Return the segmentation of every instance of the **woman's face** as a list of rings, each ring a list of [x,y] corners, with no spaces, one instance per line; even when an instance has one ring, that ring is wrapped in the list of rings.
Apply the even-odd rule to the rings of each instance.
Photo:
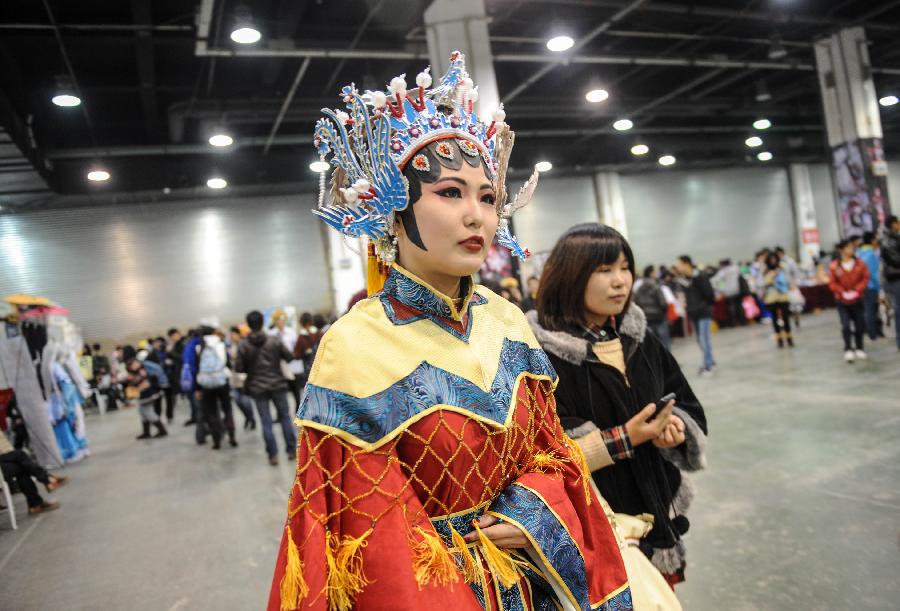
[[[471,275],[479,269],[485,258],[498,226],[494,189],[482,168],[463,163],[459,170],[443,168],[439,180],[433,183],[421,182],[421,198],[413,203],[417,227],[424,249],[414,243],[407,234],[400,219],[397,220],[398,258],[401,265],[414,274],[434,284],[435,279],[445,281]]]
[[[593,317],[608,317],[620,314],[624,308],[630,294],[633,283],[633,275],[624,253],[620,253],[618,258],[613,264],[601,264],[592,274],[589,278],[585,291],[584,299],[586,311]]]

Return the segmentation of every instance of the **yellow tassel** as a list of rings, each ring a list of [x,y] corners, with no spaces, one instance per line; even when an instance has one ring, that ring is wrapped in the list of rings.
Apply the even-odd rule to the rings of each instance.
[[[514,559],[507,551],[499,549],[483,532],[479,527],[477,521],[473,521],[473,526],[478,534],[482,554],[492,575],[499,581],[504,588],[510,588],[520,580],[520,574],[516,565],[522,563]]]
[[[413,548],[415,555],[413,564],[415,573],[415,577],[420,589],[431,581],[438,586],[450,585],[452,591],[452,584],[457,583],[459,579],[459,574],[456,564],[441,539],[436,533],[427,531],[418,526],[416,529],[422,537]]]
[[[557,456],[555,452],[548,453],[546,452],[538,452],[533,456],[528,468],[528,471],[533,472],[545,472],[549,470],[558,471],[562,469],[563,465],[563,460]]]
[[[374,244],[370,242],[368,245],[367,256],[367,291],[370,296],[382,290],[384,286],[387,276],[387,269],[379,259],[376,253]]]
[[[465,582],[470,583],[476,583],[481,570],[471,553],[466,542],[458,531],[450,524],[449,525],[451,532],[451,539],[454,546],[454,551],[460,554],[463,561],[463,566],[461,570]]]
[[[370,583],[364,576],[361,549],[367,544],[366,539],[372,532],[371,528],[358,537],[344,536],[342,541],[338,535],[329,532],[327,537],[326,558],[328,573],[326,584],[326,594],[330,611],[348,611],[352,609],[355,597]]]
[[[297,608],[301,600],[309,594],[309,588],[303,577],[303,565],[300,559],[298,547],[294,541],[290,528],[286,525],[288,543],[287,560],[285,572],[280,584],[281,606],[281,611],[288,611]]]
[[[567,436],[565,436],[567,446],[571,455],[571,459],[574,460],[576,465],[581,472],[581,478],[584,489],[587,504],[589,505],[593,502],[590,492],[590,482],[591,472],[584,454],[577,442]]]

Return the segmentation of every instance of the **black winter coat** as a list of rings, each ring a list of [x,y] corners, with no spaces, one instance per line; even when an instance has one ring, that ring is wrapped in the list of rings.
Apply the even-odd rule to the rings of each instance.
[[[627,379],[616,369],[598,361],[591,349],[591,343],[575,331],[571,333],[548,331],[538,324],[537,311],[528,315],[537,339],[549,357],[559,377],[555,394],[558,413],[565,430],[570,431],[590,420],[601,430],[624,424],[645,406],[669,393],[676,393],[676,403],[673,413],[681,417],[686,426],[686,442],[676,448],[660,450],[648,442],[634,448],[634,457],[595,471],[592,478],[614,511],[631,514],[652,513],[655,519],[654,528],[642,544],[642,548],[663,573],[676,573],[684,566],[684,547],[678,531],[684,529],[684,520],[672,525],[674,515],[684,515],[694,493],[681,471],[699,470],[705,466],[704,453],[707,429],[704,411],[674,358],[652,334],[646,333],[646,318],[638,306],[633,303],[617,329],[625,354]]]
[[[715,302],[715,293],[711,285],[709,277],[704,273],[699,271],[695,271],[694,276],[681,282],[686,296],[686,311],[690,319],[697,319],[712,318],[713,314],[713,309],[712,307]]]
[[[281,361],[290,362],[294,356],[286,349],[278,337],[268,335],[262,331],[257,331],[252,333],[239,344],[236,358],[235,369],[238,373],[246,373],[247,377],[243,388],[246,393],[252,396],[264,394],[269,392],[284,391],[288,389],[287,380],[282,373]]]

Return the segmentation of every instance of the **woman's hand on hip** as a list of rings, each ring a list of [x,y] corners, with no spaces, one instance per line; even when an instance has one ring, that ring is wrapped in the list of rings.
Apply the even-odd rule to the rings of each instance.
[[[672,399],[660,412],[653,420],[648,420],[653,414],[655,410],[655,403],[650,403],[629,420],[625,423],[625,428],[633,448],[648,441],[654,440],[660,436],[666,430],[674,403]]]
[[[519,527],[509,523],[501,522],[497,517],[490,515],[483,515],[478,521],[478,525],[484,535],[494,543],[498,548],[509,549],[522,549],[532,547],[531,543]],[[466,542],[474,542],[478,540],[478,532],[472,531],[463,537]]]

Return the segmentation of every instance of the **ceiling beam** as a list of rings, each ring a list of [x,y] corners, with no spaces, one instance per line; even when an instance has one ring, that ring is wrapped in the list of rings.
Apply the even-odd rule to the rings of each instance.
[[[160,129],[156,96],[155,62],[153,45],[150,30],[144,28],[135,30],[135,49],[141,101],[144,118],[144,123],[148,138],[152,143],[160,140]],[[132,19],[137,26],[150,26],[152,22],[152,0],[131,0]]]
[[[374,18],[383,7],[385,0],[377,0],[376,4],[368,11],[366,16],[358,28],[352,40],[346,48],[349,49],[355,49],[369,25]],[[322,90],[323,95],[331,91],[342,70],[346,63],[347,58],[342,58],[336,68],[332,71],[331,75]]]

